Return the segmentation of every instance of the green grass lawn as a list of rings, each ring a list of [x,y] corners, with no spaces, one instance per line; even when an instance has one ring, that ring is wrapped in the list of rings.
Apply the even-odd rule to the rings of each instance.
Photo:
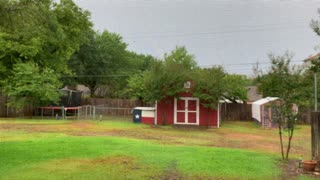
[[[276,138],[276,131],[270,130],[263,130],[251,123],[241,123],[237,122],[227,123],[221,129],[198,129],[163,127],[154,128],[146,125],[136,124],[126,121],[76,121],[32,120],[0,120],[0,179],[171,179],[277,179],[281,177],[281,168],[279,168],[279,155],[269,147],[263,150],[257,141],[264,137],[270,140],[261,144],[275,143],[272,138]],[[231,135],[225,136],[228,132],[236,136],[242,135],[242,141],[229,139]],[[296,134],[304,134],[306,127],[302,127]],[[248,148],[247,143],[257,146]],[[297,152],[306,151],[301,149]]]

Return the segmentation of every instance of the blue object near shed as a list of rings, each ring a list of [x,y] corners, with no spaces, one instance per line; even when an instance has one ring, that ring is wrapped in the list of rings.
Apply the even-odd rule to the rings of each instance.
[[[138,108],[134,108],[133,111],[132,116],[133,114],[133,122],[136,123],[141,123],[142,115],[142,109]]]

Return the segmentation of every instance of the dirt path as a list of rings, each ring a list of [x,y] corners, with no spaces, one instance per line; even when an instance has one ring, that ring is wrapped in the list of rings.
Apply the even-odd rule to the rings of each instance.
[[[183,179],[182,175],[178,172],[177,168],[177,164],[176,161],[172,161],[164,172],[163,174],[164,174],[163,176],[158,179],[165,180],[178,180]]]

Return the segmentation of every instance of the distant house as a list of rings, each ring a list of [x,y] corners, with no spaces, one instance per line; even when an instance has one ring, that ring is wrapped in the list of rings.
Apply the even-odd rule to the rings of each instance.
[[[247,104],[252,104],[254,102],[263,98],[262,93],[261,95],[258,91],[258,87],[256,86],[247,86],[247,91],[248,89],[247,94]]]
[[[320,53],[317,53],[317,54],[309,56],[309,57],[304,60],[304,62],[308,64],[309,63],[313,60],[320,57]]]
[[[304,62],[303,67],[306,67],[307,68],[311,66],[313,64],[311,63],[313,60],[317,60],[315,59],[320,58],[320,53],[319,53],[312,55],[305,59],[304,58]]]

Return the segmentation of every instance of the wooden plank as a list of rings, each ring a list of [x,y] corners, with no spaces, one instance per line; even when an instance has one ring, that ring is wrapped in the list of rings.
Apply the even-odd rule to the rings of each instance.
[[[320,142],[320,131],[319,133],[320,127],[319,128],[320,124],[319,122],[320,118],[320,112],[312,112],[311,125],[311,144],[312,154],[312,158],[316,160],[320,160],[320,156],[319,158],[320,152],[319,146]]]
[[[316,151],[315,149],[316,153],[316,159],[319,160],[320,160],[320,112],[317,113],[317,114],[316,129],[315,127],[316,135],[316,139],[315,137],[316,145]]]

